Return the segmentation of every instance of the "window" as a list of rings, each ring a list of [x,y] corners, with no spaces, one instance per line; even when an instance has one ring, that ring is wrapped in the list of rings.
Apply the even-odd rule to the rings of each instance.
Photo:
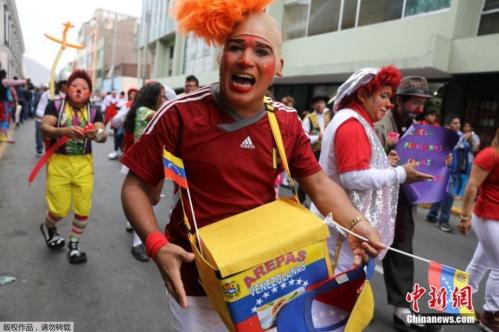
[[[404,16],[410,16],[425,13],[442,9],[450,7],[450,0],[407,0],[406,4]]]
[[[284,40],[304,37],[353,28],[355,27],[378,23],[426,13],[443,9],[450,7],[451,0],[284,0],[284,8],[283,23],[282,27]],[[499,8],[499,0],[490,0],[486,3],[493,3],[489,7],[494,6]]]
[[[283,29],[284,33],[284,40],[298,38],[306,36],[306,29],[307,25],[309,4],[309,0],[300,0],[296,1],[288,2],[284,7]]]
[[[312,0],[310,11],[308,35],[314,35],[321,34],[338,30],[339,22],[338,24],[340,10],[341,0]]]
[[[499,0],[486,0],[482,13],[478,34],[479,35],[484,35],[496,33],[499,33]]]
[[[357,0],[344,0],[343,10],[343,14],[341,20],[341,30],[342,30],[355,27],[356,25],[357,8],[359,1]]]
[[[487,12],[493,10],[499,10],[499,0],[486,0],[485,4],[484,5],[483,12]]]
[[[210,47],[200,39],[194,38],[192,35],[187,38],[185,51],[184,72],[186,74],[194,74],[198,73],[211,71],[215,69],[215,47]]]
[[[359,20],[358,26],[362,26],[401,18],[404,0],[363,0],[361,4]]]

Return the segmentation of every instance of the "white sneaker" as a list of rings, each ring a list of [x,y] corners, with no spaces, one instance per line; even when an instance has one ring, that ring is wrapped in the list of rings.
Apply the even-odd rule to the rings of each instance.
[[[113,160],[117,159],[119,154],[118,151],[113,151],[108,154],[108,158],[111,160]]]

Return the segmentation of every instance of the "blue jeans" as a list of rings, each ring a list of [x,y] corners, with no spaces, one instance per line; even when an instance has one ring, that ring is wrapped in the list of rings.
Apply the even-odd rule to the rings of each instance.
[[[122,128],[113,128],[114,134],[114,151],[117,151],[122,150],[122,144],[124,136],[124,129]]]
[[[41,154],[42,152],[43,154],[43,140],[41,130],[41,122],[35,120],[35,133],[36,147],[36,151]]]
[[[442,202],[433,203],[429,212],[426,217],[426,218],[430,220],[434,220],[441,224],[449,224],[450,214],[454,200],[454,196],[448,193],[447,193],[446,197]],[[440,218],[439,216],[440,211]]]

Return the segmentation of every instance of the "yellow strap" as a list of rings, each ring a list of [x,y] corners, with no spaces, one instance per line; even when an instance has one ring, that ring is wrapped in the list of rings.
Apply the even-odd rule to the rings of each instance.
[[[278,122],[272,106],[272,101],[269,97],[264,97],[264,102],[266,106],[268,112],[267,112],[270,125],[274,139],[286,173],[294,195],[295,199],[299,202],[296,189],[289,167],[280,131]]]
[[[295,185],[292,177],[290,171],[280,131],[277,119],[273,110],[272,101],[269,97],[264,97],[264,103],[267,110],[268,117],[273,136],[276,142],[277,148],[287,175],[290,184],[296,201],[299,202]],[[191,232],[191,228],[187,216],[183,202],[182,195],[182,188],[179,188],[180,199],[183,212],[184,216],[184,222],[189,233]]]

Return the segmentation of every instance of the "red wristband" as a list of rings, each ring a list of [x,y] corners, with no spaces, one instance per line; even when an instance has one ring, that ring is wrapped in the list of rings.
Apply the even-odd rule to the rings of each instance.
[[[159,250],[163,247],[169,243],[169,242],[165,235],[160,231],[156,231],[149,234],[146,239],[145,244],[147,255],[151,258],[155,258]]]

